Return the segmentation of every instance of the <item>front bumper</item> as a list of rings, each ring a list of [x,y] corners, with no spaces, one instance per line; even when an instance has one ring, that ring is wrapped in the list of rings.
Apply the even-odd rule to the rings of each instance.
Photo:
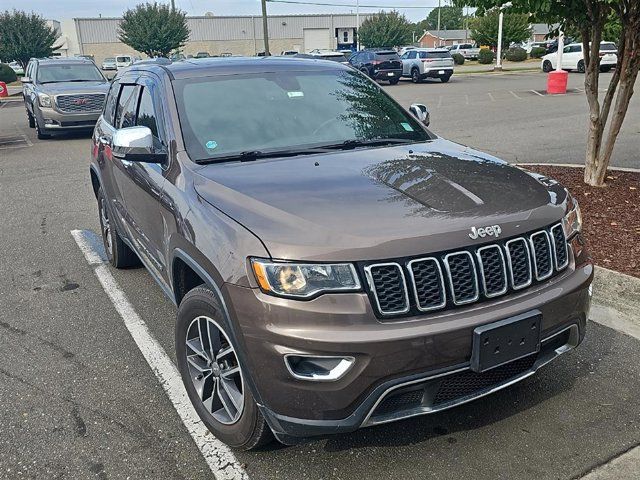
[[[39,125],[49,131],[73,130],[78,129],[92,129],[95,125],[101,113],[102,112],[80,113],[64,113],[52,108],[38,107],[37,112]]]
[[[293,301],[266,295],[255,289],[225,285],[232,319],[242,333],[239,340],[245,353],[244,365],[253,381],[254,393],[264,416],[277,437],[284,443],[296,443],[302,438],[354,431],[362,427],[434,412],[470,401],[521,380],[561,354],[579,344],[584,337],[590,302],[589,286],[593,277],[593,266],[584,257],[552,279],[521,292],[464,308],[385,322],[377,320],[366,293],[324,295],[310,301]],[[443,382],[456,382],[459,375],[469,375],[473,330],[477,327],[536,309],[542,313],[541,336],[543,347],[539,354],[518,365],[509,364],[507,373],[493,379],[473,378],[480,386],[461,395],[434,400]],[[336,381],[319,383],[294,378],[285,366],[284,356],[288,354],[327,356],[349,356],[355,358],[354,366]]]

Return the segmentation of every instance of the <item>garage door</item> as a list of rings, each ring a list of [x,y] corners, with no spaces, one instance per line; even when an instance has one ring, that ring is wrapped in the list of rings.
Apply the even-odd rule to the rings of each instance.
[[[304,49],[307,53],[315,49],[331,49],[331,44],[330,29],[304,29]]]

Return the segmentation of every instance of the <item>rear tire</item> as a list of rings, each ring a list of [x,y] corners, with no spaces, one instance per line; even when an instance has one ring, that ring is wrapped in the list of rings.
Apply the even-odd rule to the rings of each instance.
[[[610,66],[603,66],[605,67],[600,67],[600,71],[604,73],[611,71],[612,67]]]
[[[585,67],[584,60],[580,60],[577,65],[577,69],[579,73],[585,73]]]
[[[400,78],[395,78],[390,80],[389,79],[389,84],[392,85],[397,85],[399,82]]]
[[[414,84],[417,84],[422,82],[422,79],[419,71],[417,68],[413,68],[411,72],[411,79]]]
[[[106,254],[109,261],[112,266],[119,269],[132,267],[140,265],[140,261],[136,254],[124,242],[118,233],[116,227],[115,222],[112,221],[107,199],[101,186],[98,192],[98,201],[99,217],[103,242]]]
[[[551,72],[553,68],[551,63],[549,60],[545,60],[543,63],[543,68],[542,66],[543,72],[547,73]]]
[[[178,309],[175,333],[176,356],[179,370],[189,397],[201,420],[216,437],[231,447],[241,450],[255,449],[268,443],[273,439],[271,431],[259,410],[245,380],[248,373],[240,368],[235,346],[230,339],[229,329],[216,295],[210,289],[200,286],[188,292],[182,300]]]
[[[440,77],[440,79],[442,83],[446,83],[450,80],[451,76],[452,75],[445,75],[447,76]]]

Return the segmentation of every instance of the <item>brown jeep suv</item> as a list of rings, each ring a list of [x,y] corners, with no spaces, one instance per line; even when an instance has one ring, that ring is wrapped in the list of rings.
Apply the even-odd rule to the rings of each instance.
[[[361,72],[335,62],[290,58],[269,57],[143,62],[117,74],[94,132],[90,171],[107,255],[114,268],[143,264],[178,308],[174,339],[178,364],[188,394],[202,420],[215,435],[233,447],[248,449],[262,444],[273,436],[287,444],[447,409],[486,395],[521,380],[583,341],[590,302],[593,268],[583,242],[579,207],[567,190],[553,180],[510,165],[494,157],[438,137],[426,128],[430,120],[426,107],[417,103],[405,110]]]

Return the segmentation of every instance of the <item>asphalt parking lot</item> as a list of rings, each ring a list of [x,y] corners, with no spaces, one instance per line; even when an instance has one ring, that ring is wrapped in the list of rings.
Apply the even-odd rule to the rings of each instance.
[[[220,478],[284,479],[318,479],[529,478],[542,479],[577,478],[640,443],[640,341],[591,321],[585,343],[520,384],[456,409],[294,447],[271,446],[258,452],[238,452],[213,459],[202,455],[199,445],[212,445],[213,439],[201,438],[197,446],[190,435],[195,426],[183,422],[158,378],[135,343],[108,289],[125,292],[129,306],[172,361],[174,308],[144,269],[108,270],[113,282],[107,289],[95,273],[100,258],[90,265],[70,232],[80,229],[89,240],[99,230],[96,205],[88,176],[89,134],[39,141],[28,127],[21,103],[0,103],[0,371],[0,478],[212,478],[212,468]],[[496,76],[454,76],[448,85],[432,81],[419,86],[406,83],[384,88],[405,106],[417,101],[430,106],[433,130],[442,136],[483,150],[513,162],[582,163],[588,111],[579,75],[570,75],[571,93],[557,98],[543,95],[545,75],[524,73]],[[633,100],[616,149],[614,165],[640,168],[640,98]]]

